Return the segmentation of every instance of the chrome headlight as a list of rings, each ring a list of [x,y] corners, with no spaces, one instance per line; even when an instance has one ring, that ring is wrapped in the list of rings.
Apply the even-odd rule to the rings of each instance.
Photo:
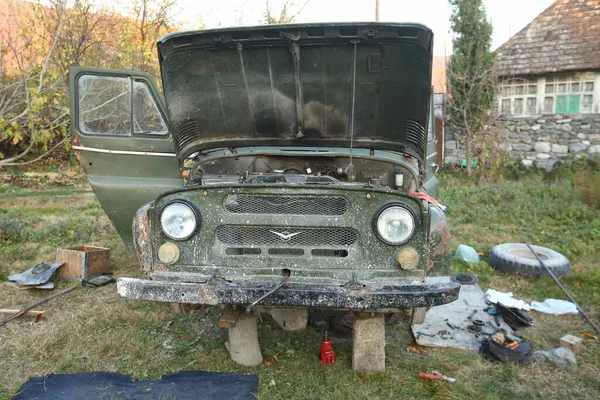
[[[196,214],[192,207],[182,202],[173,202],[164,207],[161,213],[160,219],[162,231],[170,238],[176,240],[183,240],[189,238],[195,231],[198,224]]]
[[[376,232],[382,241],[383,240],[386,244],[397,245],[404,243],[412,237],[415,227],[415,222],[412,213],[405,207],[398,205],[392,205],[382,209],[376,217],[375,223],[374,223]]]

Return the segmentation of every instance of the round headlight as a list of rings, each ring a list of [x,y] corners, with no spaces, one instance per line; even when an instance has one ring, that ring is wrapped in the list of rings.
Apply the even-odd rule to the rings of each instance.
[[[404,207],[395,205],[386,208],[379,213],[375,224],[376,230],[380,238],[385,242],[392,245],[397,245],[406,242],[413,234],[415,226],[413,215]]]
[[[162,231],[170,238],[176,240],[183,240],[188,238],[193,234],[196,229],[197,225],[196,215],[193,209],[189,206],[183,203],[175,202],[166,206],[162,211],[160,219]]]

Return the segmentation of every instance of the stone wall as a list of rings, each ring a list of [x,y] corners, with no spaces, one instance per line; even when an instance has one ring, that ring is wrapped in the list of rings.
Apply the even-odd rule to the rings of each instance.
[[[600,114],[579,114],[577,115],[546,115],[540,116],[503,118],[496,123],[501,129],[505,139],[501,146],[512,158],[520,160],[526,167],[535,165],[541,168],[550,169],[559,161],[567,159],[586,157],[600,157]],[[447,135],[445,158],[445,164],[454,164],[463,159],[465,155],[464,145],[460,143],[451,135]]]

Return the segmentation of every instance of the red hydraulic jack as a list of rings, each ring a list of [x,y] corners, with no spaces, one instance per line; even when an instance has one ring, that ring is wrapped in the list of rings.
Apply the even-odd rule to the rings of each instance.
[[[328,336],[326,331],[321,346],[321,364],[330,365],[335,364],[335,353],[331,345],[331,341]]]

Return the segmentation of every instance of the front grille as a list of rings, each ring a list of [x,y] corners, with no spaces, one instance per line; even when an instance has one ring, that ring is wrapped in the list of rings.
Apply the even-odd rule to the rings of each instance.
[[[288,246],[348,246],[354,244],[357,240],[357,232],[351,228],[275,228],[244,226],[223,226],[218,229],[217,234],[217,239],[224,244],[236,246],[252,246],[275,245],[280,244]]]
[[[326,215],[335,216],[344,215],[349,208],[349,204],[346,198],[339,196],[289,196],[257,195],[249,195],[233,194],[226,197],[224,204],[225,209],[232,213],[291,215]]]

